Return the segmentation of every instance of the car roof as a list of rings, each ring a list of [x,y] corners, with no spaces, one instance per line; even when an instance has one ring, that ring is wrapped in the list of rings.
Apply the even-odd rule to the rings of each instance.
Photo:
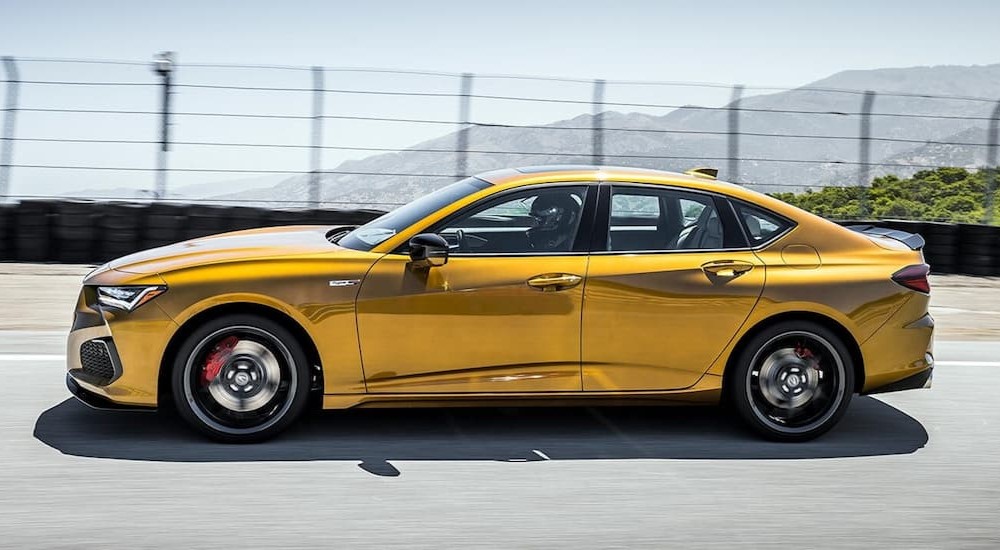
[[[598,165],[541,165],[496,170],[476,175],[476,177],[498,186],[506,186],[510,184],[517,184],[529,179],[532,183],[539,180],[564,181],[632,181],[643,183],[678,183],[684,186],[699,186],[707,184],[714,184],[726,187],[733,187],[730,183],[717,181],[713,178],[645,168]]]
[[[597,165],[544,165],[495,170],[476,175],[477,178],[502,187],[511,187],[534,183],[583,181],[598,182],[602,181],[643,183],[669,185],[701,189],[739,196],[743,195],[742,191],[749,195],[757,195],[757,193],[743,187],[709,177],[643,168]]]

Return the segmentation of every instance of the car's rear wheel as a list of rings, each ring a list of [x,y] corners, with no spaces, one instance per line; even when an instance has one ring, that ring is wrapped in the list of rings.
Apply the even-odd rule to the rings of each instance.
[[[751,428],[768,438],[783,441],[804,441],[817,437],[832,428],[844,414],[853,395],[854,381],[854,366],[849,352],[838,335],[818,324],[804,321],[780,323],[765,329],[752,338],[743,349],[727,383],[728,396],[741,416]]]
[[[215,439],[227,442],[255,442],[270,438],[287,428],[302,412],[307,401],[309,386],[309,366],[301,346],[290,332],[272,320],[254,315],[228,315],[207,322],[193,331],[179,348],[173,365],[172,392],[179,414],[195,428]]]

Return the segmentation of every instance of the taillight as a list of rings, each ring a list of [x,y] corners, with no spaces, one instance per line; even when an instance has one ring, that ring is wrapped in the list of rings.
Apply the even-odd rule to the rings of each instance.
[[[929,266],[925,264],[918,264],[908,266],[898,271],[891,276],[892,280],[903,287],[920,292],[929,294],[930,290],[930,286],[928,280]]]

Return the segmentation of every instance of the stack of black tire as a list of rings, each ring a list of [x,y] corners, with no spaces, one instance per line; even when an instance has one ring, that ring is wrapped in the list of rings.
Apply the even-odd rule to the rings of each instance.
[[[229,231],[227,212],[228,208],[222,207],[202,205],[188,205],[186,209],[187,222],[185,228],[183,240],[188,240]]]
[[[957,272],[973,275],[1000,275],[1000,228],[992,226],[961,224],[957,226],[959,254],[957,264]]]
[[[13,241],[14,245],[14,258],[19,261],[30,262],[40,262],[49,261],[52,257],[51,220],[53,212],[53,204],[45,201],[34,201],[30,200],[21,202],[14,211],[12,228],[15,228]]]
[[[133,253],[141,249],[140,231],[145,213],[145,208],[141,205],[130,203],[107,203],[100,205],[103,213],[100,224],[100,251],[98,261],[103,262]]]
[[[141,250],[224,232],[262,227],[292,225],[361,225],[384,213],[376,210],[318,210],[296,209],[271,210],[251,207],[230,207],[157,203],[150,204],[28,200],[15,204],[0,205],[0,260],[32,262],[99,263]],[[867,224],[921,234],[925,240],[924,257],[935,273],[963,273],[973,275],[1000,275],[1000,227],[991,226],[898,220],[842,221],[846,225]]]
[[[240,207],[233,207],[228,210],[228,231],[235,231],[258,228],[265,226],[264,215],[265,211],[257,208],[238,206]]]
[[[279,209],[268,211],[265,215],[266,225],[271,226],[289,226],[309,224],[307,210],[291,209]]]
[[[52,244],[51,256],[60,263],[89,263],[98,261],[102,254],[100,247],[104,233],[100,228],[101,214],[92,202],[71,201],[53,203]]]
[[[144,223],[142,229],[141,249],[156,248],[185,240],[188,215],[186,208],[180,205],[161,203],[148,205],[143,219]]]
[[[12,225],[13,219],[14,206],[0,203],[0,260],[9,258],[13,258],[14,247],[12,242],[14,234]]]
[[[925,260],[931,267],[932,272],[939,273],[959,273],[960,264],[959,259],[959,247],[960,237],[958,227],[954,224],[935,222],[926,222],[922,224],[923,228],[922,235],[926,242],[924,253]]]

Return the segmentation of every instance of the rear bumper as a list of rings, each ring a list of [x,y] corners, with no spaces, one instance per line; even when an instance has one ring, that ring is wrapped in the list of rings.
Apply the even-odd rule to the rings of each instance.
[[[923,389],[930,388],[932,384],[933,372],[933,365],[932,367],[892,383],[866,391],[864,394],[875,394],[917,389]]]
[[[865,377],[861,393],[865,394],[923,387],[922,383],[915,386],[912,379],[919,380],[921,375],[933,367],[933,345],[934,319],[927,313],[928,295],[913,292],[910,297],[869,339],[861,345],[861,349],[865,371]],[[898,383],[906,387],[897,387]],[[883,388],[894,388],[889,391]]]

